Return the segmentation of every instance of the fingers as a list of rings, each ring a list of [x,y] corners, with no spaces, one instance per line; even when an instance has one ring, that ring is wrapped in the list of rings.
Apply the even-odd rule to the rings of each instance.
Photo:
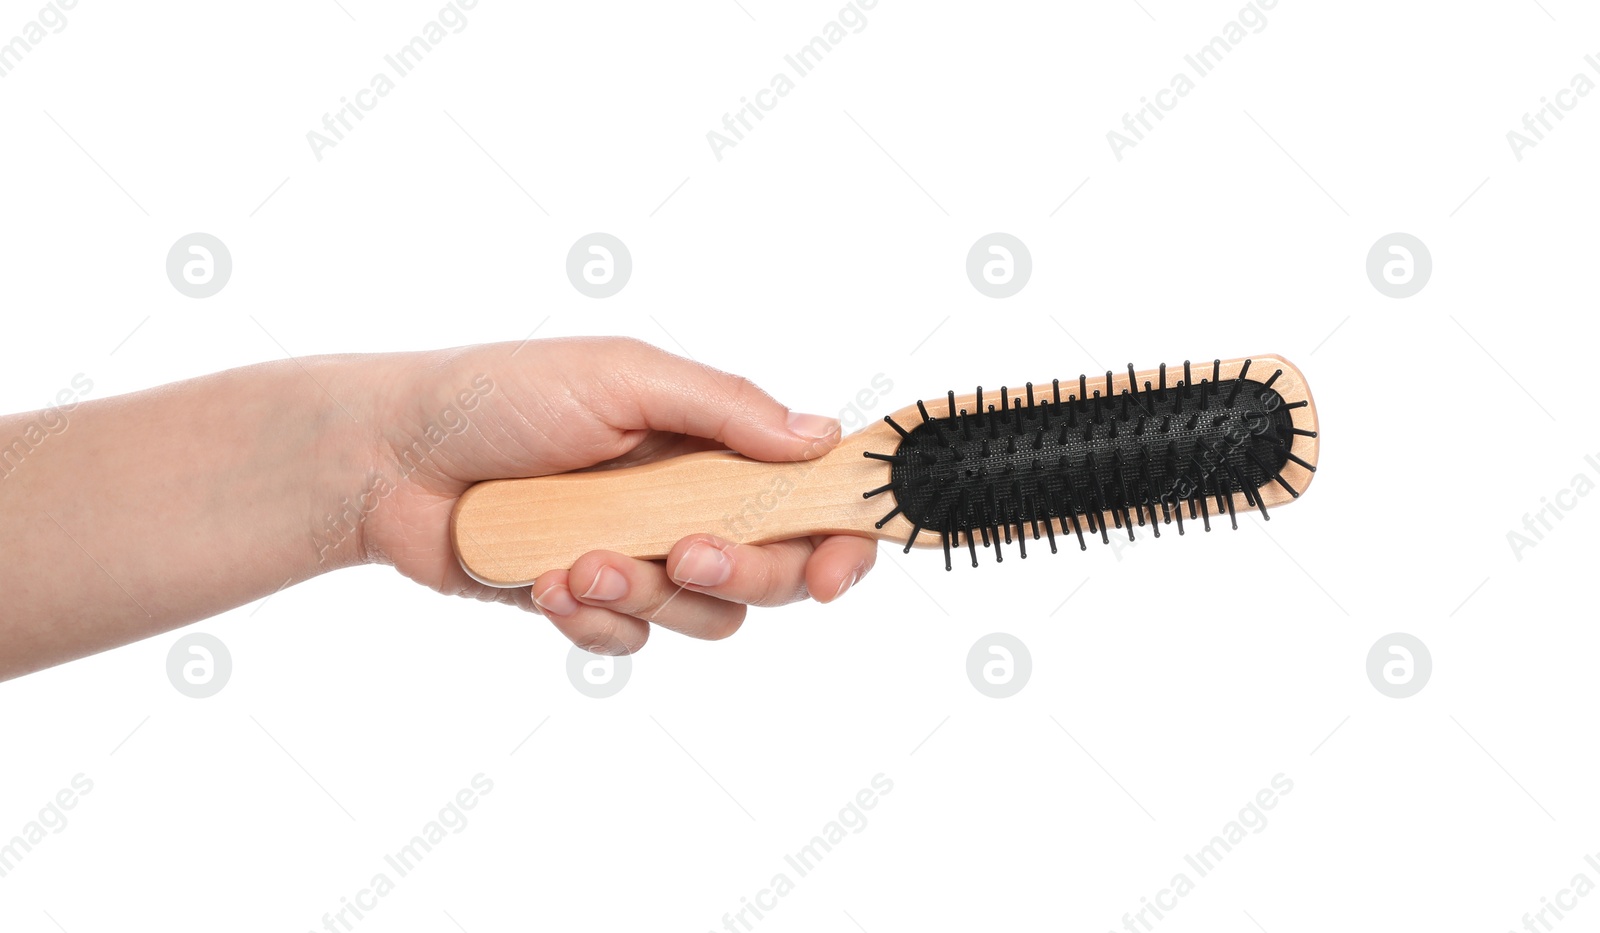
[[[681,540],[669,553],[666,565],[671,578],[691,590],[734,602],[759,606],[778,606],[806,597],[805,566],[814,549],[810,539],[797,539],[764,546],[737,545],[708,535],[697,535]]]
[[[744,606],[686,590],[671,580],[660,563],[637,560],[613,552],[595,551],[580,557],[567,574],[566,584],[575,601],[585,607],[628,616],[641,623],[654,623],[693,637],[715,640],[732,635],[743,622],[746,611]]]
[[[814,598],[823,603],[831,602],[841,597],[874,567],[877,554],[877,542],[873,539],[849,535],[835,535],[823,539],[817,546],[806,566],[807,585]]]
[[[739,545],[705,534],[680,540],[663,563],[637,560],[614,552],[596,551],[582,556],[569,571],[553,571],[540,577],[530,589],[536,606],[576,645],[598,653],[627,654],[639,650],[648,638],[650,622],[699,639],[722,639],[736,632],[745,619],[747,606],[779,606],[811,596],[824,604],[838,599],[865,576],[875,563],[876,541],[845,535],[798,539],[762,546]]]
[[[609,371],[604,386],[613,404],[607,414],[618,429],[651,429],[714,439],[741,453],[759,460],[786,461],[809,459],[831,450],[839,441],[841,429],[837,419],[825,416],[794,413],[745,379],[674,355],[640,342],[628,342],[614,371]]]
[[[586,606],[578,602],[570,591],[567,571],[553,571],[540,577],[532,587],[534,603],[558,629],[578,647],[599,654],[622,655],[637,652],[648,639],[650,625],[642,620],[603,608]]]
[[[849,536],[797,539],[764,546],[737,545],[711,536],[699,535],[681,540],[668,555],[667,568],[673,579],[692,590],[726,600],[758,606],[783,605],[810,596],[825,604],[840,597],[874,565],[877,545],[869,539]]]

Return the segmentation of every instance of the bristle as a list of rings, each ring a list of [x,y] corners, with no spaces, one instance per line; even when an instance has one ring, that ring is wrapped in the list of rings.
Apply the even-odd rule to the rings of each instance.
[[[1299,493],[1282,476],[1280,471],[1271,468],[1261,460],[1254,451],[1247,451],[1247,455],[1254,464],[1260,471],[1263,477],[1276,482],[1289,493],[1292,498],[1299,498]]]
[[[1243,360],[1235,377],[1221,379],[1220,360],[1213,360],[1212,372],[1195,386],[1191,362],[1185,361],[1182,380],[1168,379],[1164,363],[1144,381],[1130,364],[1124,387],[1112,369],[1092,388],[1085,373],[1078,376],[1078,393],[1062,397],[1060,380],[1052,379],[1048,396],[1031,381],[1014,395],[1006,385],[991,402],[977,386],[970,410],[958,408],[954,391],[947,392],[948,417],[934,417],[924,402],[915,404],[919,420],[909,430],[892,416],[883,419],[901,442],[893,454],[868,452],[864,456],[888,464],[888,481],[861,494],[867,499],[891,492],[896,504],[875,524],[879,529],[901,516],[912,526],[903,548],[909,551],[923,528],[938,536],[949,567],[963,535],[974,567],[980,540],[999,563],[1013,543],[1020,558],[1027,558],[1027,534],[1058,552],[1057,534],[1076,536],[1082,551],[1092,535],[1109,545],[1113,528],[1137,540],[1136,525],[1159,539],[1163,525],[1177,524],[1177,535],[1186,534],[1185,519],[1198,520],[1208,532],[1213,510],[1238,528],[1236,498],[1269,519],[1265,489],[1275,485],[1274,496],[1300,497],[1285,471],[1291,463],[1314,471],[1314,465],[1293,451],[1296,436],[1316,437],[1316,432],[1295,426],[1290,412],[1309,403],[1287,401],[1273,388],[1285,370],[1275,369],[1266,383],[1250,380],[1251,361]]]
[[[1275,444],[1275,447],[1289,460],[1303,467],[1311,472],[1316,472],[1317,467],[1293,453],[1289,448],[1280,441]]]
[[[1246,358],[1239,373],[1232,382],[1232,387],[1229,393],[1227,403],[1227,407],[1232,407],[1243,384],[1252,361]]]

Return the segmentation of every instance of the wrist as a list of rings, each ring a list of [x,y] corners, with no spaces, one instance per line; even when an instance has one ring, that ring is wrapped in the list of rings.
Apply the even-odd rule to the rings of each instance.
[[[299,453],[305,468],[302,480],[310,509],[305,522],[303,550],[310,563],[306,576],[371,562],[367,540],[369,523],[394,490],[388,476],[384,435],[389,403],[385,396],[404,367],[393,365],[394,357],[374,355],[339,355],[296,360],[298,372],[286,373],[307,390],[303,407],[309,430],[305,447]]]
[[[329,499],[332,505],[317,527],[318,560],[338,567],[348,563],[396,563],[412,553],[448,546],[447,537],[437,539],[416,526],[417,516],[439,516],[437,529],[442,536],[455,498],[465,489],[462,466],[474,458],[464,438],[485,409],[479,405],[498,388],[479,358],[475,369],[470,354],[441,351],[339,358],[329,361],[348,396],[356,400],[363,429],[352,434],[356,453],[333,453],[330,461],[354,463],[354,469],[341,469],[343,489]],[[334,438],[345,438],[349,418],[331,420],[327,430]],[[335,451],[345,451],[345,440],[334,440]]]

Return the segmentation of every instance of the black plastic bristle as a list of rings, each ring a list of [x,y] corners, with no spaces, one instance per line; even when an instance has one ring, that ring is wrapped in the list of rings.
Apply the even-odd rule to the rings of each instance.
[[[892,416],[885,416],[883,420],[888,424],[903,438],[908,438],[911,434],[895,421]]]
[[[1234,404],[1240,389],[1244,383],[1252,361],[1246,358],[1239,373],[1232,381],[1232,386],[1229,393],[1227,403],[1227,407],[1231,408]]]
[[[1311,472],[1316,472],[1316,466],[1296,455],[1284,444],[1280,441],[1275,446],[1278,451],[1284,455],[1286,459],[1299,465]]]
[[[1299,498],[1299,493],[1282,476],[1280,470],[1274,470],[1264,463],[1254,451],[1249,451],[1248,455],[1250,459],[1257,467],[1264,479],[1274,481],[1289,493],[1292,498]]]
[[[976,388],[972,410],[958,409],[954,391],[947,393],[948,416],[935,418],[920,401],[916,410],[922,421],[909,429],[886,417],[901,439],[894,454],[868,452],[865,456],[889,464],[889,482],[863,493],[868,499],[891,491],[897,504],[878,524],[878,528],[900,515],[912,525],[907,551],[924,528],[938,535],[948,568],[964,533],[971,563],[976,567],[978,543],[994,548],[997,563],[1013,541],[1024,558],[1029,526],[1036,542],[1043,534],[1053,554],[1059,550],[1055,532],[1076,536],[1082,551],[1091,535],[1108,544],[1113,526],[1134,538],[1136,524],[1159,538],[1162,525],[1177,523],[1177,534],[1185,534],[1185,518],[1198,519],[1209,532],[1212,504],[1237,529],[1236,497],[1268,517],[1263,488],[1276,484],[1293,497],[1300,495],[1284,474],[1289,463],[1315,469],[1291,450],[1295,436],[1317,436],[1294,425],[1291,412],[1307,402],[1288,403],[1273,387],[1284,371],[1275,369],[1265,383],[1249,379],[1250,363],[1246,360],[1234,378],[1221,379],[1221,360],[1214,360],[1210,377],[1194,384],[1191,364],[1185,360],[1182,380],[1168,380],[1165,364],[1143,385],[1130,365],[1126,387],[1118,389],[1115,371],[1107,370],[1104,387],[1092,389],[1085,374],[1078,376],[1078,394],[1062,397],[1060,380],[1052,380],[1048,396],[1029,382],[1015,397],[1003,386],[994,405]]]

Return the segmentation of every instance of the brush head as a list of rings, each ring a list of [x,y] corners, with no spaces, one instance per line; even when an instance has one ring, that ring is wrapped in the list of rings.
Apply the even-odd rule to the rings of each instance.
[[[1283,474],[1290,465],[1312,472],[1315,465],[1293,452],[1297,438],[1317,435],[1295,425],[1294,412],[1310,402],[1288,400],[1273,387],[1284,371],[1279,368],[1259,381],[1250,378],[1251,360],[1245,360],[1223,379],[1220,359],[1199,373],[1185,361],[1182,378],[1169,382],[1165,365],[1142,385],[1131,364],[1126,379],[1079,377],[1076,383],[989,394],[978,388],[971,408],[958,407],[953,391],[938,415],[919,402],[916,410],[922,420],[909,429],[888,418],[901,440],[894,454],[866,453],[890,464],[889,483],[864,493],[867,498],[891,492],[897,505],[876,527],[902,515],[912,526],[907,551],[924,530],[939,536],[949,569],[963,533],[975,567],[978,538],[1002,560],[1001,543],[1015,542],[1025,558],[1027,531],[1038,541],[1042,527],[1054,552],[1056,531],[1073,534],[1084,549],[1086,533],[1109,543],[1112,526],[1133,537],[1133,526],[1175,524],[1182,535],[1185,509],[1209,531],[1212,501],[1236,529],[1235,495],[1268,518],[1266,486],[1278,486],[1292,499],[1300,495]]]

